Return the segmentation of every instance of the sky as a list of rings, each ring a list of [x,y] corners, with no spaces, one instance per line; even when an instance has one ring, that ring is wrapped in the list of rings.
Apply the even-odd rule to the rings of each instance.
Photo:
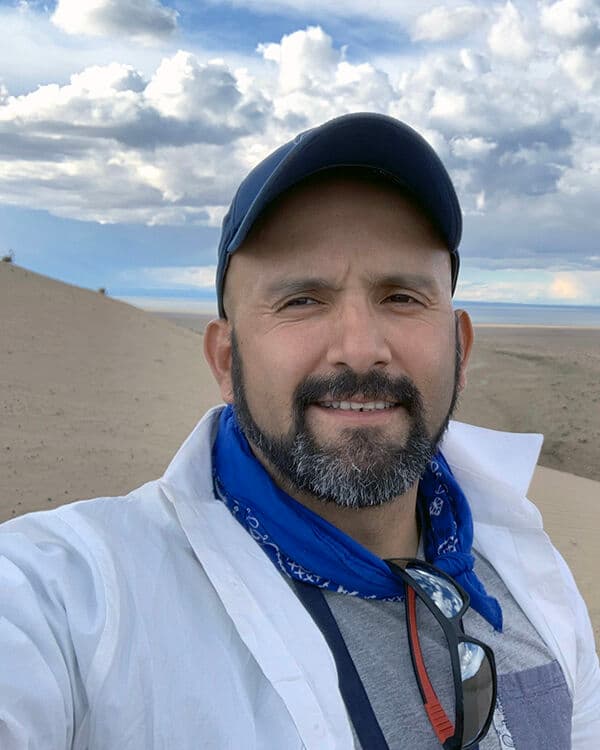
[[[239,182],[261,158],[299,132],[349,111],[377,111],[397,117],[418,130],[440,154],[457,188],[464,215],[461,276],[456,295],[461,300],[600,305],[600,0],[517,0],[513,2],[334,0],[0,0],[0,255],[13,253],[16,264],[67,282],[107,292],[148,308],[199,311],[213,308],[215,258],[222,219]]]

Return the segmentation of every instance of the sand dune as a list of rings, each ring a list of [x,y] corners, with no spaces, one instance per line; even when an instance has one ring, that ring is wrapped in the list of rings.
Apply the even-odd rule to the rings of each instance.
[[[0,521],[31,510],[46,509],[81,498],[124,493],[159,474],[202,413],[221,398],[201,355],[202,335],[96,293],[54,281],[10,264],[0,263]],[[572,472],[598,477],[597,447],[600,429],[598,414],[600,371],[600,331],[575,331],[566,336],[553,329],[496,329],[481,336],[475,349],[470,381],[459,414],[467,421],[507,430],[547,432],[545,461]],[[592,577],[600,567],[600,554],[597,540],[600,529],[600,483],[548,469],[538,469],[530,493],[542,511],[548,532],[570,564],[590,608],[597,635],[600,631],[600,588]]]
[[[174,326],[137,309],[101,295],[57,282],[7,264],[0,263],[0,354],[2,373],[0,384],[0,517],[5,518],[33,509],[44,509],[79,498],[123,493],[161,474],[170,458],[206,408],[219,401],[219,394],[202,361],[202,335]]]
[[[580,328],[477,327],[467,385],[457,415],[463,421],[503,430],[542,433],[545,437],[540,461],[542,465],[600,481],[599,447],[600,443],[600,330]]]

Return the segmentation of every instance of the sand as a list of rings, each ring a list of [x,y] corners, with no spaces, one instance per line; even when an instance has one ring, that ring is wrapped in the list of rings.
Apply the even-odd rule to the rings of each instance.
[[[600,481],[600,329],[573,328],[477,326],[467,385],[456,417],[464,421],[501,430],[542,433],[545,437],[540,461],[541,465]]]
[[[0,357],[2,374],[0,384],[0,520],[34,509],[45,509],[80,498],[122,494],[147,481],[160,476],[171,457],[204,411],[219,400],[219,391],[208,374],[202,358],[202,336],[97,293],[56,282],[8,264],[0,263]]]
[[[206,408],[220,401],[219,392],[202,357],[202,334],[187,327],[191,319],[166,320],[96,293],[54,281],[7,263],[0,264],[0,521],[33,510],[52,508],[79,498],[122,494],[159,475]],[[457,416],[467,422],[507,430],[545,433],[546,437],[541,463],[532,484],[531,495],[542,511],[548,533],[570,564],[589,607],[600,644],[600,587],[593,577],[600,568],[600,481],[598,449],[600,434],[600,330],[539,328],[478,327],[468,383]]]

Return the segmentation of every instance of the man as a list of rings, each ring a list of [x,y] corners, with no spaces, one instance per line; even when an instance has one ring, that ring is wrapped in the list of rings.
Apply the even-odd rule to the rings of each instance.
[[[545,535],[537,512],[524,497],[539,450],[538,437],[501,434],[448,422],[464,380],[473,334],[467,313],[451,309],[459,264],[460,208],[446,170],[429,146],[409,127],[380,115],[360,114],[339,118],[302,135],[269,156],[242,183],[224,222],[216,276],[220,317],[205,330],[205,355],[228,406],[207,413],[161,478],[120,499],[102,498],[16,519],[0,529],[0,748],[15,749],[281,748],[344,749],[465,747],[593,750],[600,735],[600,678],[588,614],[568,569]]]

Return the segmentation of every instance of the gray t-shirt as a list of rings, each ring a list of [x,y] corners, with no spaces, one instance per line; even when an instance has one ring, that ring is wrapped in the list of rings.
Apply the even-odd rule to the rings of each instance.
[[[475,571],[489,593],[499,600],[503,613],[503,633],[497,633],[487,621],[470,608],[463,619],[465,632],[489,645],[495,654],[498,677],[498,698],[492,724],[487,735],[479,744],[479,750],[570,750],[572,702],[561,668],[491,565],[476,554]],[[390,750],[439,750],[440,746],[426,715],[413,671],[406,629],[404,603],[369,600],[328,591],[323,591],[359,674]],[[454,717],[454,694],[450,663],[440,627],[424,605],[417,611],[421,645],[434,687],[449,716]]]

